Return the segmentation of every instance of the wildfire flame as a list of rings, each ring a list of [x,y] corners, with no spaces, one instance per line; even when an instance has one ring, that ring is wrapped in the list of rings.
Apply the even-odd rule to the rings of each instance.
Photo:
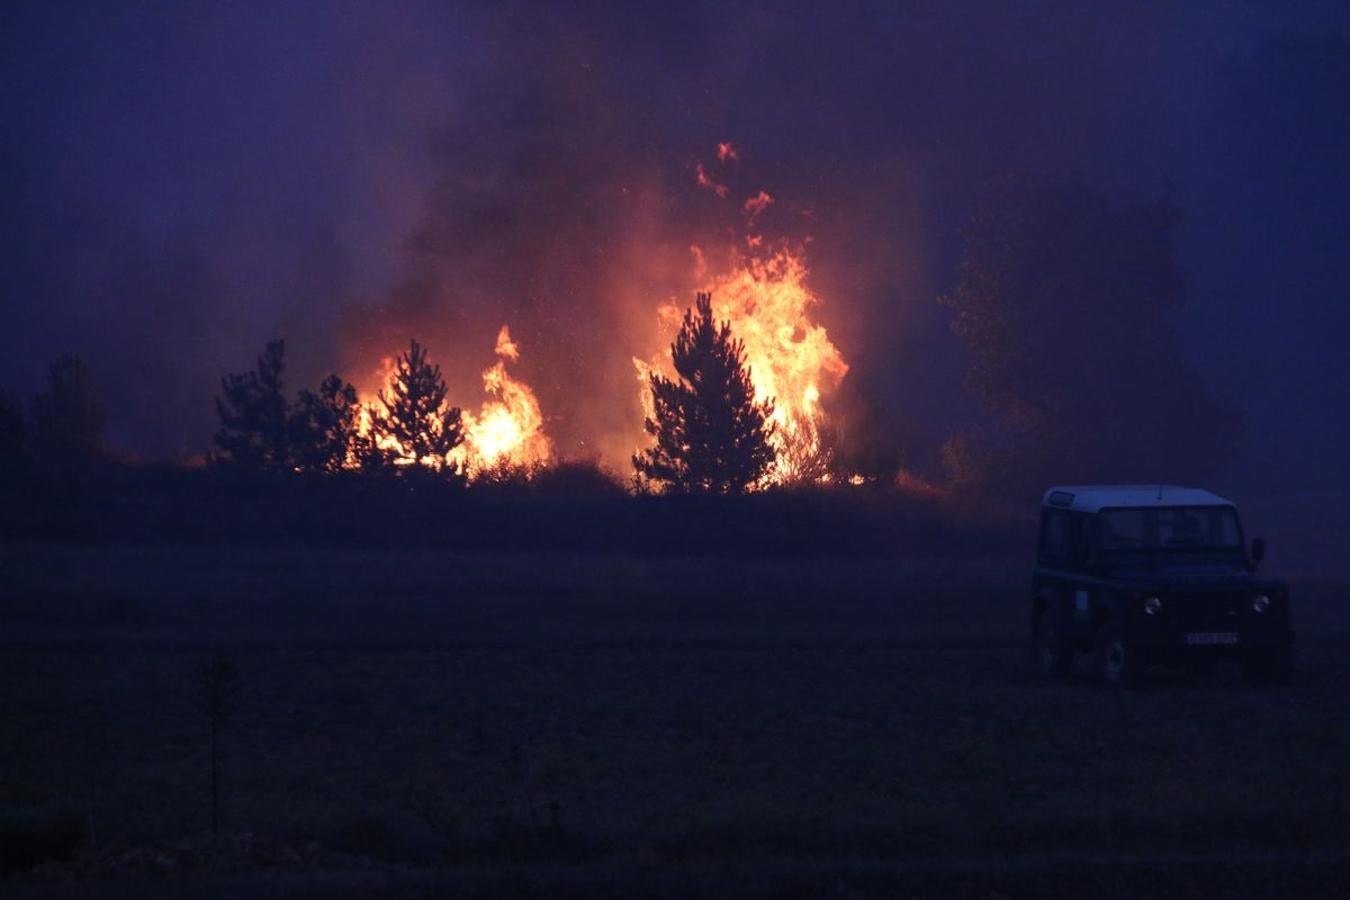
[[[483,402],[477,415],[466,410],[462,413],[464,440],[445,460],[426,459],[417,462],[438,469],[447,464],[463,469],[471,480],[489,470],[505,467],[529,468],[549,461],[553,453],[553,444],[543,430],[543,416],[537,399],[528,385],[510,376],[506,364],[519,362],[519,348],[512,339],[507,325],[503,325],[498,334],[495,347],[497,362],[482,374],[484,389],[492,398]],[[373,408],[378,401],[371,397],[362,403],[357,422],[358,435],[369,438],[373,429]],[[382,449],[396,453],[395,465],[410,465],[415,462],[404,453],[397,440],[387,436],[376,436],[376,444]],[[391,357],[382,361],[379,383],[387,389],[396,372],[396,361]]]
[[[696,180],[699,186],[714,193],[720,198],[725,199],[729,190],[726,185],[718,182],[711,176],[705,168],[702,163],[698,163],[695,168],[696,176]]]
[[[711,294],[715,319],[729,323],[734,337],[742,342],[756,402],[773,401],[771,442],[776,452],[775,463],[755,487],[804,482],[860,481],[832,472],[828,449],[821,444],[826,415],[823,406],[850,368],[822,325],[812,320],[813,308],[821,301],[807,285],[808,272],[802,243],[766,238],[757,230],[764,221],[784,220],[784,202],[763,189],[732,199],[727,177],[740,171],[741,149],[728,141],[717,144],[715,159],[693,165],[694,182],[719,202],[726,203],[731,220],[727,254],[716,262],[699,245],[691,245],[692,277],[680,280]],[[462,410],[463,442],[444,458],[414,460],[389,436],[375,436],[374,441],[400,465],[451,466],[472,479],[492,479],[505,470],[522,470],[527,477],[554,458],[554,446],[545,431],[541,408],[531,388],[507,370],[520,359],[520,351],[505,324],[498,333],[495,348],[496,362],[481,374],[487,398],[476,411]],[[675,375],[668,352],[648,359],[633,357],[641,384],[642,406],[648,416],[653,415],[649,379],[651,372]],[[678,331],[687,302],[671,302],[657,307],[661,343],[668,343]],[[364,392],[357,433],[369,443],[372,438],[376,391]],[[386,359],[375,383],[388,387],[396,371],[396,359]],[[626,445],[631,431],[616,439]],[[352,466],[362,464],[353,452]]]
[[[460,456],[471,477],[485,470],[504,465],[524,467],[546,463],[553,455],[552,443],[543,430],[543,418],[538,401],[528,385],[510,377],[505,364],[519,361],[519,349],[511,338],[508,327],[504,324],[498,334],[495,349],[498,362],[483,373],[484,390],[495,399],[485,401],[478,414],[464,412],[465,440],[452,456]]]
[[[416,464],[420,461],[412,459],[410,451],[406,451],[397,439],[389,435],[376,435],[374,427],[375,413],[379,400],[375,398],[378,390],[363,398],[360,403],[356,421],[356,433],[361,439],[371,440],[378,450],[391,454],[395,465],[404,466]],[[396,375],[397,365],[395,357],[383,357],[381,361],[377,383],[387,392]],[[348,456],[347,464],[349,468],[359,468],[362,462],[352,450]],[[429,467],[439,469],[445,461],[429,458],[419,462]]]
[[[822,391],[836,388],[849,369],[824,327],[811,321],[810,309],[821,301],[806,285],[808,269],[801,255],[782,247],[765,255],[749,256],[733,249],[730,271],[707,280],[702,289],[711,293],[715,320],[729,322],[734,337],[743,342],[757,401],[774,400],[772,419],[776,426],[772,439],[778,458],[763,482],[767,484],[830,480],[829,460],[820,442],[825,413],[821,406]],[[634,360],[642,386],[644,409],[651,416],[651,400],[647,377],[653,371],[670,372],[669,354],[651,361]],[[677,304],[662,305],[657,312],[664,332],[670,334],[679,328],[683,311]],[[702,253],[695,251],[696,266],[705,260]]]
[[[822,446],[821,433],[826,415],[821,405],[822,393],[836,388],[850,368],[824,328],[811,320],[811,309],[821,301],[806,285],[808,270],[801,252],[767,240],[759,233],[746,233],[743,249],[733,242],[730,251],[730,265],[722,274],[709,276],[708,258],[701,247],[691,246],[695,277],[711,295],[714,320],[729,323],[734,338],[742,341],[756,401],[772,400],[774,432],[771,438],[777,459],[758,487],[789,483],[833,481],[828,451]],[[667,354],[648,361],[633,358],[639,379],[644,413],[653,416],[649,377],[654,371],[672,375],[672,362]],[[761,189],[738,205],[745,226],[753,228],[777,200]],[[667,304],[657,308],[662,335],[673,335],[682,324],[682,305]],[[729,190],[699,163],[694,170],[697,185],[726,201]],[[728,141],[717,144],[717,160],[723,166],[740,161],[739,149]]]

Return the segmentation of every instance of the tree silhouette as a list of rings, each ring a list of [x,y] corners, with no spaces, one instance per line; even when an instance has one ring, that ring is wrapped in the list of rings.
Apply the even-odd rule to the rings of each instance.
[[[284,340],[268,342],[253,371],[227,375],[222,380],[222,395],[215,400],[221,427],[215,437],[219,460],[253,470],[272,470],[284,468],[289,462],[288,429],[288,405],[283,392]]]
[[[756,403],[749,369],[744,365],[744,344],[732,338],[729,322],[714,323],[710,294],[702,293],[696,297],[697,314],[688,309],[671,351],[678,380],[671,380],[653,372],[649,377],[654,416],[645,419],[644,428],[656,439],[656,445],[633,456],[632,461],[640,479],[659,483],[669,490],[685,492],[739,493],[762,477],[776,459],[771,443],[773,402]]]
[[[392,465],[391,454],[387,454],[377,443],[372,417],[371,428],[363,432],[359,429],[350,434],[349,453],[349,461],[361,472],[368,474],[387,473]]]
[[[85,468],[101,459],[104,421],[104,412],[93,385],[91,373],[78,355],[67,354],[54,361],[49,368],[48,388],[33,399],[30,412],[31,446],[34,461],[49,469],[66,472]]]
[[[1173,317],[1184,299],[1184,279],[1173,249],[1179,212],[1171,203],[1117,204],[1080,183],[1017,181],[984,200],[967,232],[967,248],[957,289],[942,302],[956,312],[953,327],[973,352],[968,382],[983,395],[1000,419],[987,448],[960,446],[964,460],[983,460],[990,473],[980,477],[991,487],[1020,492],[1045,483],[1085,480],[1147,481],[1203,478],[1227,461],[1242,430],[1241,412],[1213,393],[1182,352]]]
[[[27,465],[27,427],[22,406],[18,400],[5,392],[0,392],[0,485],[20,479]]]
[[[447,389],[439,367],[429,363],[425,350],[413,339],[409,349],[398,358],[394,375],[386,389],[378,391],[378,402],[372,410],[372,424],[375,443],[387,463],[407,466],[414,464],[438,470],[450,468],[447,456],[464,440],[461,410],[446,403]]]
[[[355,388],[336,375],[329,375],[321,384],[317,393],[306,389],[301,391],[296,405],[290,416],[289,435],[292,465],[299,470],[336,473],[347,465],[356,433],[356,423],[360,408]]]

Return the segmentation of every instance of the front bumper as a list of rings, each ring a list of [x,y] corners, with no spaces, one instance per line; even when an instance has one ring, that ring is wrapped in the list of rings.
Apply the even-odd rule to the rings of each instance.
[[[1139,647],[1171,655],[1212,654],[1227,655],[1288,645],[1294,641],[1287,596],[1273,596],[1267,609],[1259,612],[1253,608],[1253,594],[1245,592],[1180,595],[1160,593],[1161,606],[1154,615],[1145,614],[1141,598],[1129,617],[1125,631],[1127,640]]]

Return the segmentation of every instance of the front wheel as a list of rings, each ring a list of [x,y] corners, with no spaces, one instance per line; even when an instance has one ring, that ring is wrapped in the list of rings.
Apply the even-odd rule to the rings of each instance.
[[[1142,680],[1144,666],[1137,649],[1125,642],[1117,626],[1108,622],[1099,629],[1096,645],[1096,658],[1099,674],[1107,684],[1128,689],[1137,687]]]
[[[1066,679],[1071,671],[1073,660],[1072,647],[1064,639],[1054,624],[1052,612],[1046,611],[1039,616],[1035,633],[1035,649],[1037,665],[1045,676],[1058,680]]]
[[[1287,684],[1293,675],[1293,648],[1291,643],[1284,643],[1274,647],[1248,651],[1243,656],[1240,664],[1243,677],[1247,683],[1254,686]]]

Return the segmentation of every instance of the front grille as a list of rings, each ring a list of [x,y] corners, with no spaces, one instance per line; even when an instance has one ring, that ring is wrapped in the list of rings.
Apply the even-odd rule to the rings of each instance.
[[[1221,631],[1236,630],[1250,606],[1251,598],[1248,594],[1224,593],[1219,594],[1185,593],[1173,595],[1162,594],[1163,608],[1169,612],[1168,619],[1175,625],[1185,630],[1206,631]]]

